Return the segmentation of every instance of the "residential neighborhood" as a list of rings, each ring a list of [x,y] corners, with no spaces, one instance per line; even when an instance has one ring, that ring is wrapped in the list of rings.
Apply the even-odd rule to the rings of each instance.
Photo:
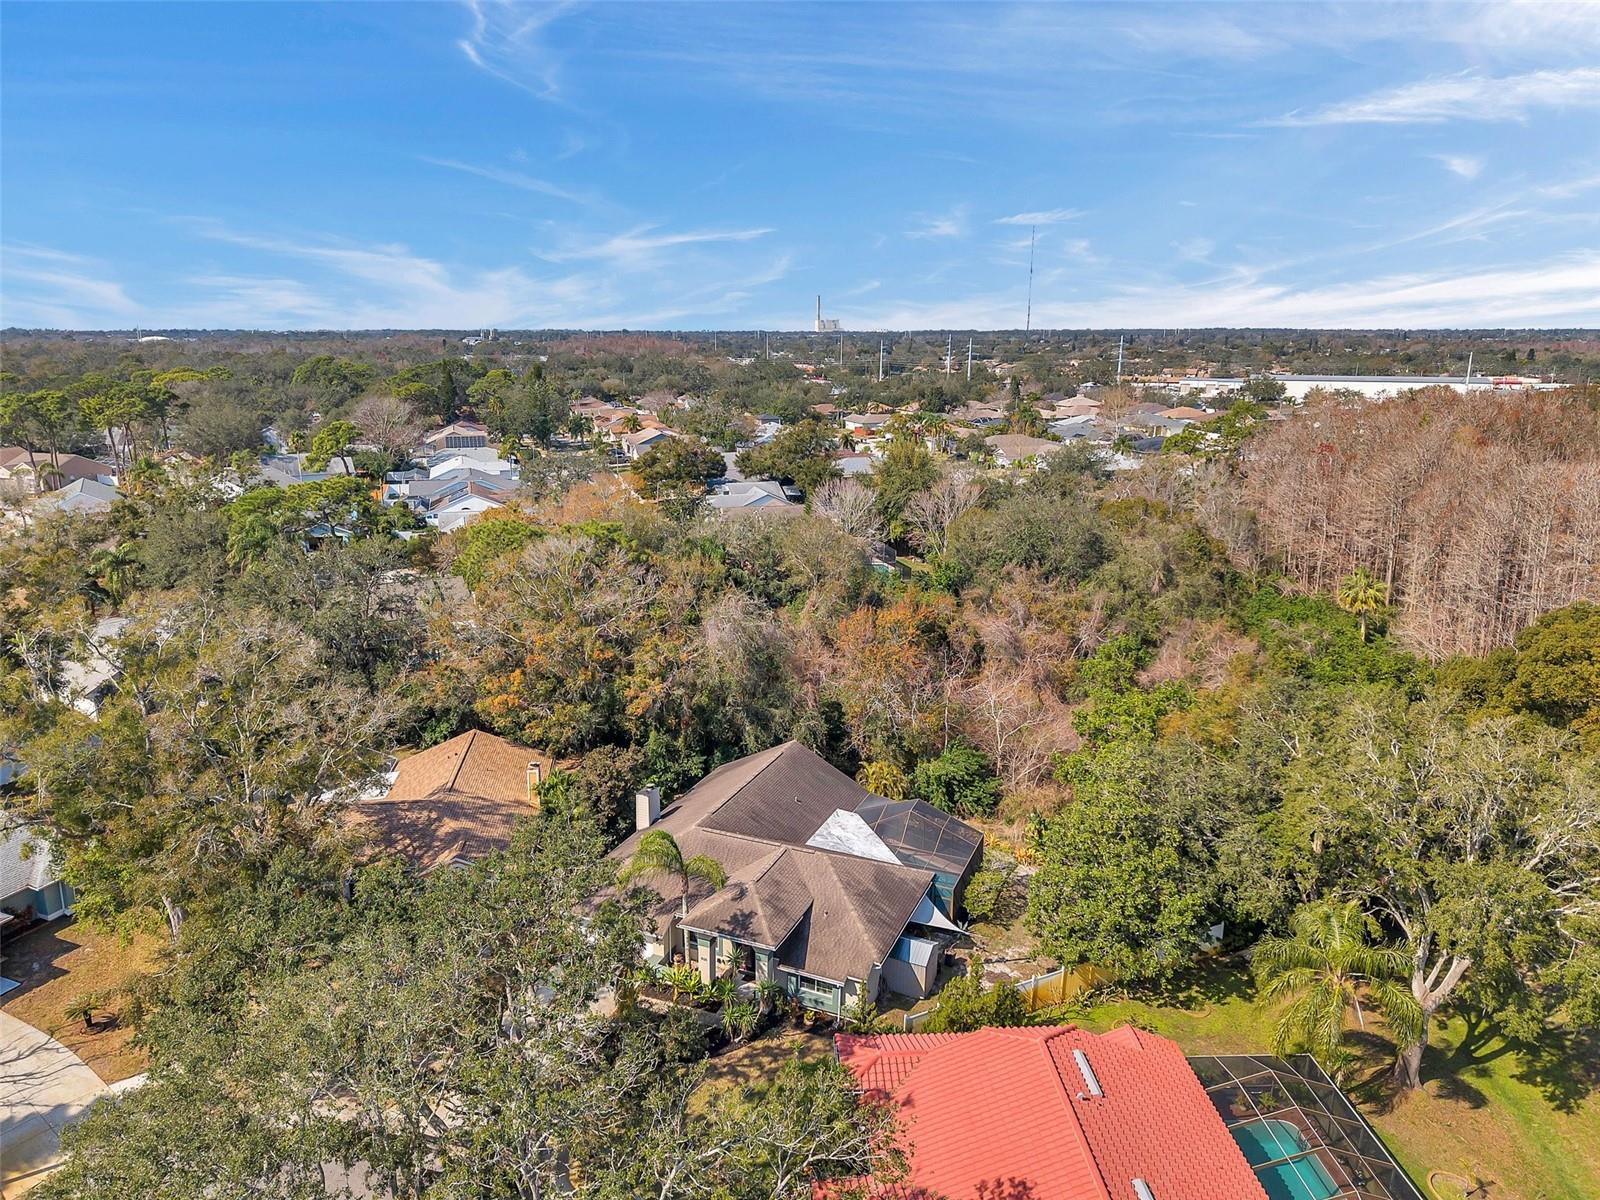
[[[1600,1200],[1600,0],[800,4],[79,0],[0,6],[0,1200]]]

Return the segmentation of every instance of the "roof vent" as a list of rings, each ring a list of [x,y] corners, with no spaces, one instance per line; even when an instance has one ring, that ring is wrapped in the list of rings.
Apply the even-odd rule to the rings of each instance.
[[[1132,1186],[1137,1200],[1155,1200],[1154,1194],[1147,1182],[1141,1178],[1136,1178],[1132,1180]]]
[[[1096,1097],[1102,1097],[1104,1093],[1085,1052],[1080,1049],[1074,1049],[1072,1053],[1075,1061],[1091,1096]]]

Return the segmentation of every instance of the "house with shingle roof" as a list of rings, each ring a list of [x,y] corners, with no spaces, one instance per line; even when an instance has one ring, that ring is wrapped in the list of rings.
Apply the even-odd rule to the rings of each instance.
[[[472,730],[400,760],[385,794],[357,801],[350,809],[350,822],[376,856],[396,855],[423,872],[466,863],[509,845],[515,823],[538,811],[538,788],[558,764],[543,752],[524,748],[486,731]]]
[[[654,792],[640,793],[636,831],[610,855],[621,864],[628,861],[649,829],[669,831],[685,858],[704,855],[718,861],[728,877],[723,888],[692,880],[685,904],[675,881],[662,883],[646,935],[646,956],[656,962],[680,960],[695,966],[705,982],[724,975],[746,982],[773,980],[808,1008],[839,1015],[863,992],[875,1002],[884,990],[921,999],[933,990],[942,949],[939,932],[956,932],[963,887],[982,859],[983,835],[956,818],[918,800],[892,801],[873,795],[814,752],[792,741],[715,769],[662,814]]]
[[[1266,1190],[1176,1042],[1129,1025],[1100,1035],[1065,1024],[1051,1027],[988,1028],[969,1033],[835,1036],[837,1056],[868,1094],[899,1106],[909,1177],[865,1192],[876,1197],[1025,1197],[1031,1200],[1267,1200]]]

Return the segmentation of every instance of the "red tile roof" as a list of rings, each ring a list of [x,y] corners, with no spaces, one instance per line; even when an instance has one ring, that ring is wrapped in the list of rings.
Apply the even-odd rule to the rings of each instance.
[[[988,1029],[964,1034],[836,1036],[837,1055],[868,1091],[891,1096],[899,1103],[910,1167],[909,1179],[887,1194],[910,1196],[933,1194],[959,1200],[986,1196],[1025,1197],[1029,1200],[1135,1200],[1134,1179],[1144,1179],[1156,1200],[1265,1200],[1265,1192],[1175,1042],[1126,1026],[1099,1036],[1070,1026]],[[1083,1050],[1103,1094],[1093,1097],[1075,1059],[1073,1051]]]

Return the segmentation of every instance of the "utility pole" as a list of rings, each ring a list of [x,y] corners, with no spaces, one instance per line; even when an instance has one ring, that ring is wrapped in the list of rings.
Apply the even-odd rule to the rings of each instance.
[[[969,336],[969,343],[967,355],[966,370],[966,379],[970,382],[972,374],[973,346],[973,341]]]
[[[884,339],[880,338],[880,350],[878,372],[878,380],[880,383],[884,380],[885,364],[885,344]]]
[[[1466,373],[1465,392],[1470,393],[1472,372],[1473,356],[1473,352],[1469,351],[1469,360]]]
[[[1118,356],[1117,361],[1116,381],[1119,386],[1123,371],[1124,351],[1124,336],[1119,334]]]
[[[840,335],[838,363],[839,361],[840,375],[843,376],[844,366],[844,359],[845,339],[842,331]]]
[[[1025,321],[1025,332],[1031,332],[1031,301],[1034,272],[1034,252],[1036,240],[1036,225],[1030,227],[1030,251],[1027,294],[1027,311]]]
[[[764,333],[764,356],[766,360],[770,361],[770,333]]]
[[[945,362],[945,374],[947,378],[951,374],[951,370],[953,351],[953,335],[947,335],[947,352]]]

